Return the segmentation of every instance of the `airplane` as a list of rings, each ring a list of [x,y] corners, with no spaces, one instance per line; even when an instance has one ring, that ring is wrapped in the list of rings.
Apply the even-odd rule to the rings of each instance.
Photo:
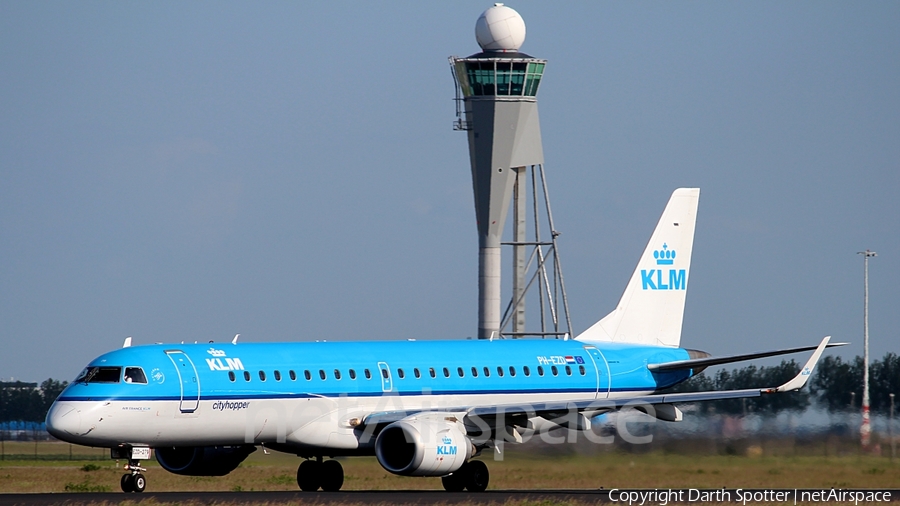
[[[139,464],[154,455],[162,469],[185,476],[225,476],[259,446],[303,457],[297,471],[297,484],[302,491],[339,491],[345,477],[338,456],[375,456],[384,469],[397,475],[441,477],[446,491],[485,491],[490,480],[487,465],[477,458],[486,450],[500,451],[504,442],[515,443],[548,430],[590,431],[593,417],[631,407],[664,421],[681,421],[683,414],[676,404],[767,395],[799,389],[804,385],[831,338],[825,337],[819,345],[716,358],[705,352],[679,347],[700,189],[682,188],[674,191],[615,310],[573,339],[521,340],[425,340],[238,343],[238,335],[229,343],[132,345],[129,337],[123,347],[94,358],[53,403],[46,418],[47,429],[55,438],[75,444],[111,448],[111,458],[129,460],[120,483],[123,492],[142,492],[146,486],[146,469]],[[781,386],[681,394],[660,392],[697,374],[708,366],[815,349],[799,375]]]

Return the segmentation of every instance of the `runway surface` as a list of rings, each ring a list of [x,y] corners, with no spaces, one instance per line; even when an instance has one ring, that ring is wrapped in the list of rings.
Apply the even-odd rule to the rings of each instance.
[[[0,494],[0,506],[36,505],[40,506],[100,504],[109,505],[120,504],[127,501],[131,504],[185,503],[206,505],[253,504],[279,504],[288,503],[318,505],[341,504],[366,505],[502,504],[511,501],[532,501],[540,503],[628,504],[628,499],[622,494],[630,491],[613,489],[612,496],[609,490],[492,490],[480,493],[433,491],[385,491],[307,492],[280,491],[268,492],[147,492],[140,494],[127,494],[119,492],[97,493]],[[659,497],[649,498],[643,504],[679,504],[728,503],[748,505],[775,502],[793,503],[792,493],[798,498],[803,491],[824,494],[816,500],[806,502],[833,504],[854,504],[854,500],[825,498],[830,489],[768,490],[760,489],[684,489],[681,499],[669,498],[662,502]],[[872,504],[876,502],[900,502],[900,489],[877,491],[881,495],[875,500],[858,500],[856,504]],[[837,489],[838,493],[855,493],[870,494],[876,491],[861,489]],[[692,490],[700,494],[713,494],[691,500],[686,490]],[[632,490],[633,494],[652,493],[668,489]],[[641,498],[633,497],[633,504],[641,504]],[[776,493],[790,494],[775,498]],[[728,494],[717,499],[714,494]]]
[[[94,503],[117,504],[127,501],[138,503],[155,500],[152,502],[208,504],[224,505],[229,504],[262,503],[278,504],[288,502],[307,504],[411,504],[420,505],[465,503],[474,504],[501,504],[511,500],[554,501],[581,502],[588,504],[608,501],[608,491],[593,490],[488,491],[480,493],[414,490],[416,491],[371,491],[321,492],[312,493],[306,492],[146,492],[140,494],[115,492],[105,493],[5,494],[0,494],[0,506],[78,504]]]

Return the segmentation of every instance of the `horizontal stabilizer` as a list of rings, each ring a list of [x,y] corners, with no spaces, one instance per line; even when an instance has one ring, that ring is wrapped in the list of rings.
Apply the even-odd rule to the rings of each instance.
[[[701,358],[668,362],[653,364],[648,364],[647,368],[652,371],[658,372],[689,369],[701,369],[711,366],[731,363],[760,358],[789,354],[817,349],[817,346],[806,346],[795,348],[761,352],[723,357],[717,357]],[[826,347],[836,347],[846,345],[850,343],[830,343]]]

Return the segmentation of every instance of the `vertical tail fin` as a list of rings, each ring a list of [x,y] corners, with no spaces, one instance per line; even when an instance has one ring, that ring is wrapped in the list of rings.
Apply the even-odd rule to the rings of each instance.
[[[650,240],[615,310],[583,332],[575,339],[587,341],[618,342],[676,347],[680,344],[681,333],[690,266],[696,217],[700,190],[696,188],[682,188],[674,191]]]

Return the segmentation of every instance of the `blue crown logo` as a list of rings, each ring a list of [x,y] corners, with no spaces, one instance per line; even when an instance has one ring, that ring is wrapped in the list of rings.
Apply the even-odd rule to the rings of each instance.
[[[668,244],[664,243],[661,250],[654,250],[653,255],[656,260],[657,265],[672,265],[676,254],[675,250],[669,250],[667,245]]]
[[[444,436],[442,439],[443,444],[452,444],[452,440],[450,437]]]

